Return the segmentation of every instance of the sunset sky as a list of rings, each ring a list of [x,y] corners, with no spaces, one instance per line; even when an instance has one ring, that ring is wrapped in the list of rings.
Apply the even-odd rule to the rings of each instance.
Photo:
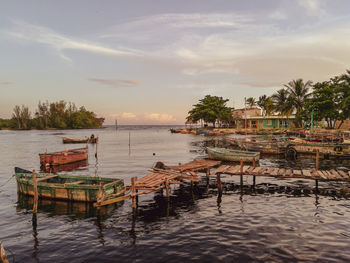
[[[184,0],[168,1],[164,0],[116,1],[91,0],[87,1],[74,0],[46,1],[0,1],[0,118],[10,118],[15,105],[26,104],[33,113],[39,101],[51,102],[61,100],[74,102],[106,118],[105,124],[112,124],[116,118],[119,124],[183,124],[192,105],[208,94],[230,99],[228,106],[243,107],[244,97],[258,97],[264,94],[270,95],[293,79],[300,78],[317,82],[345,72],[350,66],[350,0],[340,0]]]

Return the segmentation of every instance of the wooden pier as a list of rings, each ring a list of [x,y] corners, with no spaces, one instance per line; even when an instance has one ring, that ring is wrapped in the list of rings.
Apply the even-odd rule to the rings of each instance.
[[[122,201],[131,198],[133,208],[136,208],[136,197],[143,194],[148,194],[162,189],[166,189],[166,194],[169,198],[171,184],[183,184],[182,180],[187,180],[191,182],[199,182],[200,178],[196,172],[204,172],[208,180],[210,173],[210,168],[217,167],[212,174],[217,177],[217,185],[220,191],[222,188],[221,179],[221,175],[225,174],[230,175],[239,175],[241,187],[243,184],[243,175],[248,175],[253,176],[253,184],[255,186],[256,176],[265,177],[303,179],[314,180],[316,183],[316,190],[318,190],[318,181],[337,181],[350,182],[350,171],[346,172],[341,170],[319,170],[319,154],[317,151],[316,164],[316,168],[310,169],[294,169],[276,168],[256,167],[254,161],[252,166],[245,166],[242,159],[239,165],[220,165],[221,161],[205,160],[196,159],[188,163],[174,166],[167,166],[159,161],[153,169],[151,173],[140,179],[136,177],[131,178],[131,184],[125,186],[123,191],[118,195],[126,194],[122,196],[114,196],[108,199],[100,198],[94,205],[96,208],[102,206]]]
[[[166,194],[168,198],[170,194],[170,184],[183,184],[182,180],[187,180],[191,182],[199,182],[200,179],[195,171],[201,170],[206,171],[208,177],[211,168],[220,164],[220,161],[204,160],[195,159],[195,160],[183,165],[179,164],[178,166],[166,166],[160,162],[156,164],[155,168],[152,169],[152,172],[140,179],[136,177],[131,178],[131,184],[125,186],[123,191],[116,196],[107,199],[102,196],[93,206],[98,207],[122,201],[131,198],[133,208],[136,208],[136,197],[143,194],[148,194],[162,189],[166,189]]]

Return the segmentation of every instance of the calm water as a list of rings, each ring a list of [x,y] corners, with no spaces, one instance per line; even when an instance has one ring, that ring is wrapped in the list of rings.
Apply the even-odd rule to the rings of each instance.
[[[299,180],[258,178],[256,187],[252,188],[252,177],[244,177],[244,188],[239,187],[239,177],[226,176],[223,180],[223,194],[218,193],[214,177],[207,185],[206,180],[196,185],[173,186],[169,200],[160,192],[140,197],[137,212],[133,214],[130,199],[118,205],[111,205],[96,211],[91,205],[42,200],[36,217],[31,213],[32,198],[18,196],[14,177],[0,189],[0,238],[11,261],[20,262],[180,262],[196,261],[205,262],[350,262],[350,199],[343,195],[341,189],[350,185],[343,183],[320,183],[318,195],[314,193],[314,182]],[[89,165],[70,173],[93,176],[96,171],[99,176],[122,178],[127,185],[133,176],[143,177],[157,160],[169,164],[183,163],[198,157],[205,157],[204,146],[209,145],[220,145],[222,137],[213,138],[193,135],[171,134],[168,127],[122,127],[116,131],[113,127],[101,130],[47,131],[0,131],[0,185],[4,185],[13,173],[13,166],[39,170],[39,160],[38,153],[80,147],[75,145],[62,145],[61,137],[83,137],[93,133],[99,136],[98,161],[94,158],[95,148],[90,146]],[[259,162],[261,166],[284,167],[314,167],[314,160],[304,159],[293,162],[277,159],[265,158]],[[350,168],[349,161],[321,161],[321,167],[336,167],[346,170]],[[129,150],[129,133],[131,146]]]

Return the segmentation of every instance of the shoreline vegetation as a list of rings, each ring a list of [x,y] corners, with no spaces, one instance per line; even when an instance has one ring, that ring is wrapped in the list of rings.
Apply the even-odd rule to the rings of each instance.
[[[32,115],[27,106],[23,105],[20,106],[16,105],[13,110],[12,119],[0,119],[0,129],[17,130],[44,130],[67,129],[88,129],[103,128],[104,118],[98,118],[94,112],[88,110],[83,106],[77,108],[75,104],[70,102],[68,103],[62,100],[61,101],[49,103],[48,101],[41,103],[39,100],[38,106],[33,115]]]
[[[309,80],[305,82],[300,78],[289,82],[281,89],[270,96],[262,95],[257,100],[253,97],[250,97],[245,100],[245,109],[251,109],[257,106],[262,110],[262,116],[276,115],[285,116],[295,116],[294,124],[296,128],[304,128],[314,124],[321,128],[336,129],[340,129],[346,120],[350,118],[350,70],[346,70],[345,73],[334,77],[327,81],[314,83]],[[220,127],[232,127],[233,121],[233,117],[230,113],[235,108],[227,107],[226,104],[229,100],[221,97],[207,95],[202,99],[188,112],[187,123],[199,123],[207,125],[209,122],[215,128],[216,123]]]

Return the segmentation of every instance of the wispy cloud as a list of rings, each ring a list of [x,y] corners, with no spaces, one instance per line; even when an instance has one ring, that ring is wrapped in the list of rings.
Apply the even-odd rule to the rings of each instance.
[[[34,43],[45,45],[57,51],[61,58],[68,60],[71,60],[63,53],[65,49],[66,50],[77,50],[84,51],[97,54],[109,56],[141,56],[142,52],[136,50],[124,48],[117,48],[107,47],[106,45],[94,43],[88,40],[78,39],[61,34],[49,28],[37,25],[34,25],[23,22],[17,21],[13,22],[14,27],[10,30],[5,33],[11,37],[17,39],[23,40]]]
[[[322,9],[320,0],[298,0],[298,4],[305,8],[307,12],[309,15],[320,16],[324,15],[326,13],[324,9]]]
[[[230,28],[239,27],[243,23],[248,22],[248,17],[243,15],[239,15],[234,13],[170,13],[166,14],[162,14],[144,17],[140,17],[140,18],[130,22],[124,24],[123,26],[131,28],[136,27],[154,25],[161,26],[168,25],[177,28]]]
[[[4,85],[3,86],[14,84],[11,82],[10,82],[4,81],[6,82],[0,82],[0,85]]]
[[[175,122],[176,120],[176,118],[169,114],[162,113],[164,114],[156,113],[145,114],[145,119],[148,120],[160,122]]]
[[[91,78],[90,78],[87,80],[94,82],[110,86],[117,88],[128,87],[133,87],[141,85],[139,84],[141,83],[137,80],[127,80],[119,79],[115,80],[109,79]]]

